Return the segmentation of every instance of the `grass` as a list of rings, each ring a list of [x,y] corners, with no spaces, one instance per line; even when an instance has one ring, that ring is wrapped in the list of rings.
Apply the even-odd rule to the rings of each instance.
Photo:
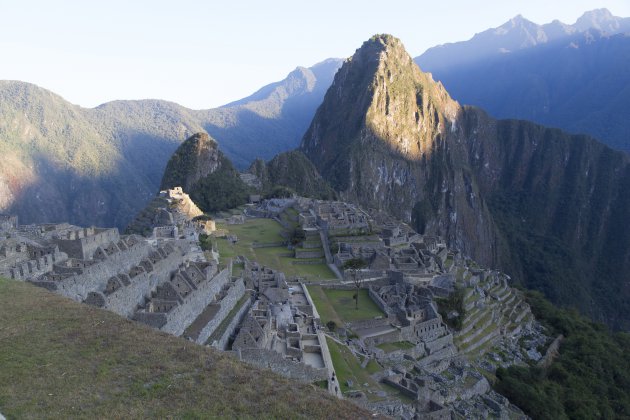
[[[414,347],[416,346],[412,343],[407,341],[399,341],[401,342],[383,343],[382,343],[376,346],[383,350],[387,353],[389,353],[398,350],[406,350]]]
[[[369,374],[373,374],[381,371],[384,369],[373,359],[371,359],[366,366],[366,368]]]
[[[371,378],[367,369],[362,368],[359,361],[346,346],[341,345],[333,340],[327,337],[327,343],[331,354],[331,358],[341,387],[341,391],[345,393],[350,390],[365,389],[364,383],[368,383],[370,388],[379,388],[378,382]],[[353,383],[353,388],[348,387],[347,382],[350,379]]]
[[[359,289],[359,296],[358,309],[355,309],[355,302],[352,297],[356,291],[354,290],[343,290],[324,288],[324,292],[327,298],[332,304],[340,318],[348,322],[370,319],[385,315],[373,301],[369,295],[367,289]]]
[[[226,229],[232,234],[236,234],[240,238],[241,236],[249,242],[268,243],[283,242],[284,238],[280,234],[282,227],[274,219],[260,218],[255,219],[247,219],[244,224],[238,224],[230,225],[217,223],[217,229]]]
[[[334,321],[337,325],[342,326],[348,322],[370,319],[385,315],[370,297],[366,289],[359,289],[359,308],[355,310],[355,302],[353,296],[356,290],[342,290],[332,289],[314,285],[309,285],[308,289],[324,325],[329,321]]]
[[[0,280],[0,411],[9,418],[210,418],[214,417],[287,418],[348,418],[369,417],[369,413],[352,404],[335,398],[317,387],[288,380],[268,371],[242,364],[226,354],[149,328],[106,311],[84,305],[22,282]]]
[[[280,271],[284,272],[287,277],[302,277],[310,281],[335,279],[335,275],[325,263],[305,265],[293,264],[297,259],[284,255],[292,252],[285,247],[279,246],[259,248],[253,248],[252,244],[270,244],[283,242],[284,238],[280,234],[283,228],[276,220],[260,218],[256,219],[247,219],[243,225],[230,225],[218,224],[216,229],[225,229],[231,234],[235,234],[238,240],[235,244],[231,244],[224,238],[214,238],[215,244],[219,252],[222,265],[226,259],[242,255],[253,261]]]

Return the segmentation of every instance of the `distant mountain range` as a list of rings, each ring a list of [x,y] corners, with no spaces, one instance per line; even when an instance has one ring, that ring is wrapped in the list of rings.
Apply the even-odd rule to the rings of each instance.
[[[571,26],[557,21],[540,26],[519,16],[499,27],[477,34],[471,40],[432,48],[414,60],[421,68],[432,73],[435,79],[441,81],[454,98],[463,103],[481,107],[497,118],[514,118],[531,120],[545,125],[558,127],[574,133],[586,133],[619,150],[630,151],[630,121],[627,117],[630,106],[630,36],[624,33],[630,31],[630,18],[613,17],[607,9],[601,9],[586,13]]]
[[[65,221],[81,225],[115,226],[123,228],[157,191],[167,162],[180,143],[194,133],[206,130],[218,139],[222,149],[243,170],[256,158],[270,159],[278,153],[296,147],[342,60],[331,59],[309,68],[299,67],[284,80],[265,87],[249,97],[216,109],[196,111],[167,101],[151,100],[110,102],[91,109],[82,108],[69,103],[56,94],[31,84],[14,81],[0,81],[0,150],[3,156],[0,166],[0,211],[18,214],[22,223]]]
[[[358,203],[365,207],[381,209],[412,223],[418,232],[441,235],[452,246],[488,266],[500,268],[528,287],[540,290],[555,302],[577,307],[592,317],[616,328],[630,330],[630,229],[627,222],[630,212],[630,155],[610,149],[587,136],[570,134],[524,121],[494,119],[478,108],[460,105],[450,97],[444,87],[418,68],[397,39],[388,35],[378,35],[366,42],[338,72],[302,141],[301,149],[344,200]]]
[[[415,60],[423,71],[437,72],[447,70],[451,70],[458,66],[472,64],[499,55],[503,55],[545,44],[583,32],[593,29],[609,34],[623,33],[630,30],[630,18],[623,18],[614,16],[606,9],[597,9],[583,14],[572,26],[556,20],[547,24],[539,25],[519,15],[500,26],[477,34],[467,41],[445,44],[430,48]]]

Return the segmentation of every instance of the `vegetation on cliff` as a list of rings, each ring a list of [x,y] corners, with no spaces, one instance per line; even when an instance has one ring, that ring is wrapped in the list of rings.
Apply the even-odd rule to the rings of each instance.
[[[262,160],[258,159],[250,166],[249,172],[257,176],[262,184],[262,191],[265,196],[277,196],[286,195],[286,192],[294,192],[300,196],[309,197],[325,200],[332,200],[336,198],[336,194],[332,187],[321,176],[311,161],[301,151],[290,151],[279,154],[266,164]]]
[[[535,419],[625,418],[630,415],[630,335],[626,333],[610,333],[604,325],[591,322],[573,310],[559,309],[537,292],[527,292],[527,299],[537,319],[543,323],[553,337],[563,334],[564,338],[560,343],[559,353],[547,367],[535,365],[528,367],[515,366],[497,371],[495,388]]]
[[[241,179],[239,173],[234,167],[231,161],[219,150],[217,142],[205,133],[197,133],[181,144],[172,156],[168,163],[162,179],[162,189],[172,188],[180,185],[203,212],[214,212],[234,208],[247,202],[250,189]]]
[[[247,202],[250,189],[241,179],[238,172],[227,157],[221,155],[219,166],[217,170],[198,181],[193,187],[190,193],[192,200],[205,212],[214,212],[234,208]]]

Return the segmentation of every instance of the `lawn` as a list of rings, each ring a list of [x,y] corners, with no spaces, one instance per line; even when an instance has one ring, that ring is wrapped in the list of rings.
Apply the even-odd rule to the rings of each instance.
[[[327,288],[320,286],[310,285],[308,289],[324,325],[329,321],[334,321],[337,325],[341,326],[348,322],[370,319],[385,315],[369,296],[367,289],[359,289],[359,307],[355,310],[355,302],[353,298],[355,290],[340,290]]]
[[[355,290],[342,290],[323,288],[327,298],[332,304],[340,318],[348,322],[369,319],[385,315],[369,296],[367,289],[359,289],[358,309],[356,309],[353,297]]]
[[[327,337],[327,344],[329,348],[334,367],[340,384],[342,392],[346,392],[350,390],[367,389],[363,384],[368,383],[370,389],[380,389],[379,385],[375,380],[371,378],[367,369],[362,368],[359,361],[346,346],[341,345]],[[347,384],[348,379],[354,383],[351,389]]]
[[[262,370],[242,363],[224,353],[160,332],[107,311],[88,306],[25,283],[0,279],[0,411],[8,418],[311,418],[367,418],[369,414],[356,406],[335,398],[321,389],[285,379],[267,370]]]
[[[240,241],[241,235],[248,243],[270,243],[283,242],[284,238],[280,234],[282,227],[278,222],[272,219],[262,218],[257,218],[255,219],[247,219],[244,224],[238,224],[230,225],[219,223],[216,225],[217,229],[225,229],[231,233],[229,234],[236,234]]]
[[[288,277],[302,277],[310,281],[335,279],[335,275],[325,263],[306,265],[308,264],[293,264],[297,260],[289,254],[293,252],[284,246],[260,247],[253,248],[252,244],[274,244],[283,242],[284,238],[280,234],[284,228],[274,219],[256,218],[258,219],[247,219],[243,225],[234,225],[218,224],[216,229],[224,229],[237,236],[237,242],[233,244],[229,243],[226,238],[214,238],[222,263],[228,258],[233,258],[241,255],[246,257],[251,261],[256,261],[260,264],[281,271]]]

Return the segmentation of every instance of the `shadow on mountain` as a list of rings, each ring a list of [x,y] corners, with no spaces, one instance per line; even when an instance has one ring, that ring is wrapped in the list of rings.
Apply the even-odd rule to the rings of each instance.
[[[217,140],[221,148],[240,171],[246,169],[254,159],[259,157],[267,161],[279,153],[297,148],[319,104],[313,102],[313,98],[307,95],[287,99],[283,105],[281,115],[276,118],[266,118],[247,108],[229,109],[234,116],[235,122],[228,127],[223,127],[207,122],[203,126],[209,134]]]
[[[435,68],[425,65],[425,70],[433,72],[434,77],[442,82],[452,96],[460,102],[481,107],[497,118],[514,118],[530,120],[546,125],[558,127],[573,133],[588,133],[616,150],[630,151],[628,114],[630,110],[630,36],[623,34],[609,36],[595,30],[585,32],[531,48],[447,68]]]
[[[61,167],[41,154],[34,157],[34,164],[37,169],[37,177],[35,181],[22,186],[15,194],[14,203],[7,209],[8,213],[20,215],[19,224],[42,223],[57,223],[66,222],[83,226],[112,226],[121,229],[143,208],[153,195],[146,180],[135,179],[133,172],[116,162],[111,172],[103,175],[80,174],[70,169]]]

